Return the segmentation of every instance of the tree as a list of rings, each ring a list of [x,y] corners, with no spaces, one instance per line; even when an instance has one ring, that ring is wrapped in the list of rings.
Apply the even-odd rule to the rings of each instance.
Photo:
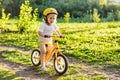
[[[19,14],[20,6],[23,2],[25,0],[0,0],[0,5],[1,3],[0,7],[0,11],[3,9],[1,8],[4,8],[6,12],[7,13],[11,13],[11,16],[18,16]],[[0,16],[2,15],[0,12]]]

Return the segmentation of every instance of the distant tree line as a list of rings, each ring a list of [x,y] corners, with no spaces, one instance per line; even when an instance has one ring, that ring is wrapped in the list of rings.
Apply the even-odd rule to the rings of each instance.
[[[77,20],[81,22],[83,21],[84,22],[92,22],[91,16],[93,16],[94,9],[95,7],[98,11],[99,16],[100,14],[101,21],[120,21],[120,4],[112,2],[108,2],[108,0],[30,0],[30,6],[34,8],[38,8],[39,17],[41,18],[42,17],[42,13],[45,8],[49,7],[53,7],[57,9],[59,14],[58,16],[59,18],[63,18],[66,13],[68,12],[70,13],[70,17],[73,18],[79,19]],[[18,17],[20,12],[20,8],[21,4],[25,2],[25,0],[0,0],[0,17],[1,15],[1,11],[3,7],[5,9],[6,13],[10,13],[11,15],[11,17]]]

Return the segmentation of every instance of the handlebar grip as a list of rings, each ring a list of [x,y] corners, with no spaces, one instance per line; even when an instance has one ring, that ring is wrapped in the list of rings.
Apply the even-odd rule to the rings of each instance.
[[[45,38],[50,38],[50,36],[48,35],[44,35]]]

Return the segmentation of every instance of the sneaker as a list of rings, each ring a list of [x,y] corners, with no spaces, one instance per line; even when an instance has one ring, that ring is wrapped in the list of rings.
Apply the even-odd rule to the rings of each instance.
[[[42,70],[45,71],[48,69],[44,66],[42,66]]]
[[[54,65],[50,62],[47,62],[46,65],[47,66],[51,66]]]

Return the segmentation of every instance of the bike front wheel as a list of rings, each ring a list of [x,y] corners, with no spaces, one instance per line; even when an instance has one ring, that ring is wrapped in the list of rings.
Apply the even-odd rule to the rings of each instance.
[[[57,60],[55,57],[54,62],[54,67],[57,73],[60,75],[64,74],[67,70],[68,68],[68,60],[66,56],[62,54],[58,54],[57,56]]]
[[[37,49],[36,49],[32,51],[31,58],[32,64],[35,66],[39,66],[41,62],[40,61],[40,51]]]

